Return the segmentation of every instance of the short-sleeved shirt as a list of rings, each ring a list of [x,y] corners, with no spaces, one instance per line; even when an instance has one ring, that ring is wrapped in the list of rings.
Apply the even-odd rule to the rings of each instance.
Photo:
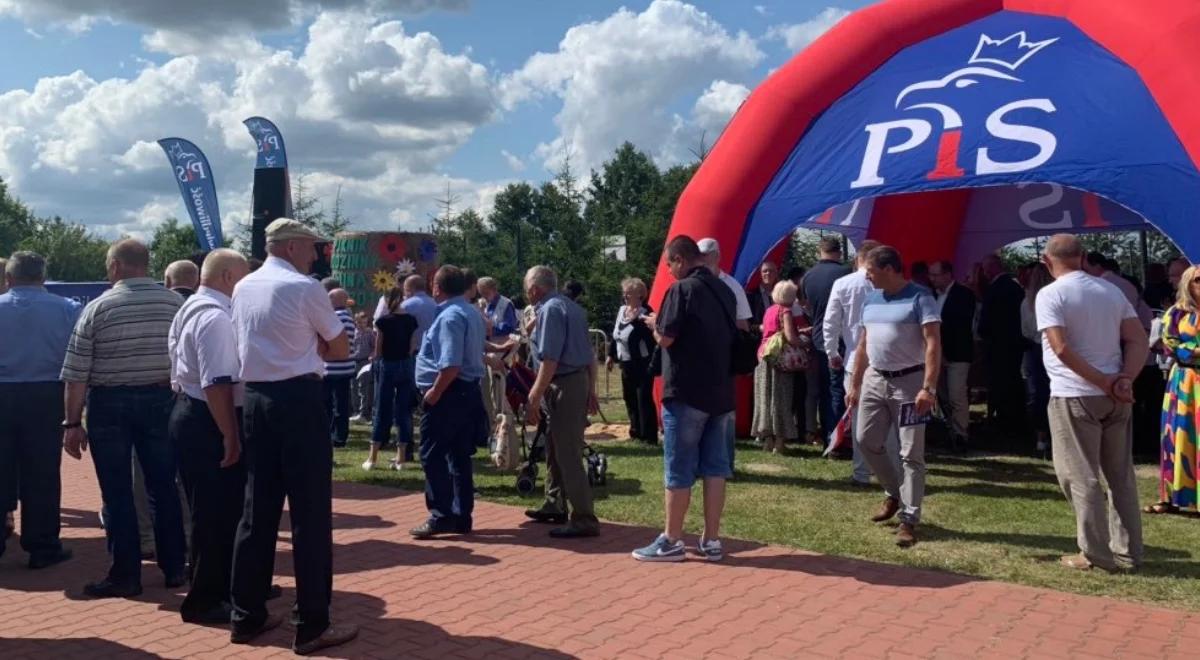
[[[335,313],[327,294],[319,282],[298,272],[290,263],[270,255],[261,268],[242,279],[235,288],[232,305],[242,380],[246,382],[277,382],[309,374],[324,374],[324,363],[318,352],[318,336],[328,342],[335,339],[345,331],[342,322]]]
[[[402,313],[400,314],[389,314],[375,321],[375,326],[379,331],[380,351],[382,359],[386,361],[395,361],[404,360],[412,357],[413,337],[419,327],[416,319],[412,314]]]
[[[589,330],[586,312],[576,303],[562,294],[552,293],[537,306],[537,319],[532,338],[533,350],[532,355],[535,368],[539,367],[543,360],[557,361],[556,376],[571,374],[589,367],[595,359],[595,354],[588,335]]]
[[[70,337],[82,307],[75,301],[50,293],[42,286],[15,286],[7,293],[0,295],[0,345],[0,383],[21,383],[54,382],[59,380]]]
[[[870,366],[882,371],[897,371],[924,364],[926,347],[923,332],[923,325],[941,322],[936,300],[930,290],[909,281],[897,294],[890,295],[881,289],[876,289],[867,295],[862,310],[861,323],[866,332],[866,350]]]
[[[721,271],[718,276],[721,281],[728,287],[733,294],[735,299],[735,319],[739,321],[749,320],[754,316],[744,289],[734,278],[723,271]]]
[[[219,384],[240,384],[238,355],[232,316],[232,300],[221,292],[202,286],[196,293],[192,294],[180,309],[171,326],[168,343],[172,366],[172,385],[191,398],[208,401],[204,389]],[[240,386],[234,389],[234,405],[241,405],[243,390]]]
[[[356,360],[351,356],[345,360],[330,362],[325,362],[325,376],[341,377],[354,376],[356,372]],[[340,321],[349,341],[353,344],[357,336],[357,327],[350,312],[346,308],[336,309],[335,313]]]
[[[485,328],[482,314],[461,296],[449,299],[438,306],[438,314],[422,340],[416,363],[416,385],[423,390],[432,387],[440,371],[448,368],[459,367],[458,380],[477,381],[485,374],[483,361]]]
[[[85,307],[72,333],[62,371],[62,381],[84,383],[94,387],[164,385],[170,381],[170,360],[168,352],[168,334],[176,313],[183,302],[181,297],[147,277],[123,279]]]
[[[732,292],[707,268],[697,267],[669,288],[656,321],[659,334],[674,340],[663,352],[663,400],[676,400],[710,415],[719,415],[734,410],[734,380],[731,374],[731,350],[735,328],[732,322],[736,304]]]
[[[1045,331],[1053,327],[1063,328],[1067,345],[1086,362],[1102,373],[1109,374],[1119,373],[1123,365],[1120,326],[1124,319],[1138,319],[1137,313],[1121,291],[1111,283],[1080,271],[1074,271],[1056,279],[1038,292],[1035,303],[1038,330],[1042,332],[1043,361],[1050,380],[1051,396],[1065,398],[1106,395],[1104,391],[1089,382],[1065,365],[1053,351]]]
[[[484,311],[488,319],[492,324],[492,338],[504,338],[519,332],[516,308],[511,300],[498,294],[493,302],[488,302]]]

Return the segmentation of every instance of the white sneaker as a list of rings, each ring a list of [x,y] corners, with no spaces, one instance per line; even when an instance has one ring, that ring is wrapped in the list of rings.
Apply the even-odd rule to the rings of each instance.
[[[395,459],[391,459],[389,462],[389,470],[400,471],[404,469],[404,463],[400,462]]]
[[[365,418],[360,414],[350,417],[349,421],[353,423],[360,423],[365,421]]]
[[[723,550],[721,542],[717,539],[708,540],[703,538],[699,538],[697,546],[698,552],[708,561],[721,561],[723,558]]]
[[[364,471],[370,471],[374,469],[375,463],[370,460],[363,462],[362,467]]]

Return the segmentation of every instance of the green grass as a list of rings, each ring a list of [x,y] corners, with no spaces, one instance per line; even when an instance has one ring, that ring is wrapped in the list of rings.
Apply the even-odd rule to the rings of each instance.
[[[821,553],[954,572],[959,574],[1072,592],[1148,602],[1179,609],[1200,610],[1200,519],[1177,516],[1143,516],[1147,563],[1137,575],[1110,575],[1100,571],[1077,573],[1058,567],[1058,556],[1076,551],[1074,518],[1056,483],[1050,462],[1006,456],[931,456],[919,545],[904,551],[894,545],[890,528],[868,522],[881,500],[880,492],[849,485],[850,462],[823,459],[815,448],[789,448],[789,456],[772,456],[743,441],[739,446],[736,478],[729,486],[722,536],[788,546]],[[629,441],[592,440],[609,456],[609,484],[596,490],[596,513],[603,519],[658,528],[662,525],[662,451]],[[362,472],[360,465],[366,457],[366,427],[355,427],[350,447],[336,451],[335,479],[415,490],[424,488],[421,470]],[[476,462],[476,482],[484,500],[525,507],[541,500],[516,494],[513,473],[499,473],[480,452]],[[1156,501],[1155,468],[1138,468],[1142,503]],[[604,408],[610,422],[624,421],[619,401],[609,401]],[[700,531],[697,501],[687,523],[690,532]]]

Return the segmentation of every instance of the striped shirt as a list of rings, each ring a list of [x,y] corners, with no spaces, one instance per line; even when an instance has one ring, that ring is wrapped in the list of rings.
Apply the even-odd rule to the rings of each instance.
[[[91,386],[133,386],[169,383],[170,363],[168,349],[168,335],[174,316],[182,304],[182,297],[148,278],[123,279],[86,306],[79,318],[69,341],[61,376],[63,381],[85,383]]]
[[[348,360],[332,362],[325,362],[325,375],[335,377],[352,376],[356,374],[356,362],[353,358]],[[354,343],[357,335],[357,328],[352,316],[346,308],[334,310],[345,331],[349,342]]]

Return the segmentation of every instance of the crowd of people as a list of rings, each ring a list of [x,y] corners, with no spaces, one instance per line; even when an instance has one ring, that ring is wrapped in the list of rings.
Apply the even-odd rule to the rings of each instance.
[[[21,545],[35,570],[71,559],[59,537],[60,449],[75,460],[90,452],[100,486],[110,562],[107,574],[82,588],[89,598],[134,597],[142,592],[141,561],[153,557],[168,589],[189,588],[180,613],[185,622],[231,624],[231,643],[243,644],[283,622],[266,604],[281,593],[272,580],[282,507],[288,500],[296,581],[294,650],[305,655],[355,637],[356,626],[332,623],[331,448],[347,444],[351,422],[372,420],[371,449],[362,469],[375,470],[381,451],[395,442],[392,470],[420,461],[429,516],[409,532],[416,539],[472,533],[474,499],[473,456],[498,427],[513,421],[547,429],[545,500],[525,514],[560,539],[600,534],[584,458],[587,417],[598,412],[596,352],[578,286],[561,285],[552,267],[534,266],[524,276],[524,309],[500,293],[496,280],[445,264],[428,280],[416,274],[382,297],[371,314],[334,281],[309,277],[319,236],[299,222],[280,218],[266,230],[268,257],[259,265],[226,248],[167,267],[164,286],[150,277],[148,247],[130,238],[112,244],[105,263],[112,288],[85,307],[45,291],[45,259],[28,251],[8,258],[0,304],[0,336],[19,339],[0,344],[0,504],[8,515],[21,504]],[[873,474],[885,497],[872,522],[899,519],[895,542],[903,548],[917,544],[925,486],[926,429],[937,419],[955,448],[971,445],[970,373],[981,343],[991,422],[1011,434],[1033,430],[1037,450],[1047,452],[1077,519],[1079,554],[1062,558],[1073,569],[1135,570],[1142,561],[1141,516],[1196,508],[1196,403],[1200,390],[1200,278],[1186,261],[1148,270],[1167,277],[1142,286],[1123,278],[1107,257],[1085,254],[1077,237],[1059,234],[1048,241],[1041,259],[1013,276],[991,255],[961,282],[949,262],[907,265],[896,249],[867,240],[859,246],[853,268],[843,262],[841,242],[822,238],[816,266],[786,272],[768,260],[749,291],[722,270],[718,241],[677,236],[666,245],[665,260],[673,281],[655,312],[644,281],[627,278],[607,349],[606,367],[619,368],[632,439],[660,442],[654,382],[661,377],[665,517],[663,533],[631,554],[637,561],[683,561],[684,525],[695,481],[703,482],[703,530],[693,550],[710,562],[722,559],[721,518],[735,459],[735,384],[748,342],[757,342],[752,432],[765,451],[784,452],[788,442],[832,443],[853,462],[852,483],[870,488]],[[1139,510],[1132,460],[1134,437],[1152,425],[1161,450],[1160,500]],[[519,358],[534,371],[522,420],[510,420],[503,393],[506,373]]]

